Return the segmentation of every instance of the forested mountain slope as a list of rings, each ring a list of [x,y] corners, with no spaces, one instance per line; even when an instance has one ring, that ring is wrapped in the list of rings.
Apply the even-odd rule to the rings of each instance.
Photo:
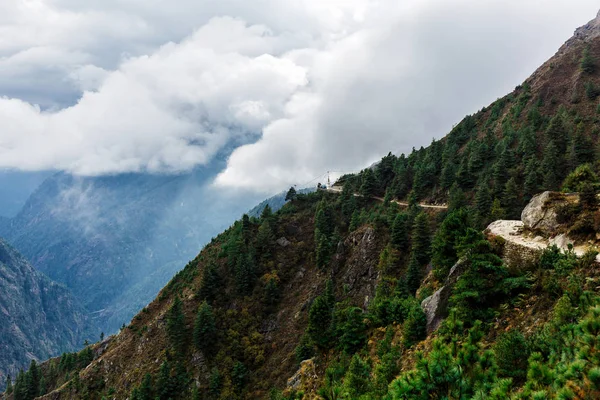
[[[91,327],[85,311],[66,288],[52,281],[37,271],[16,251],[0,239],[0,387],[3,388],[8,374],[15,378],[20,369],[26,369],[32,359],[41,360],[83,347],[85,340],[92,342],[98,339],[100,332]]]
[[[87,356],[65,356],[42,365],[47,394],[42,398],[221,399],[422,399],[435,398],[480,399],[591,399],[600,397],[600,272],[593,249],[581,257],[551,247],[527,265],[509,265],[503,258],[506,243],[498,238],[486,238],[481,232],[491,220],[517,217],[532,196],[546,189],[581,192],[558,213],[565,229],[593,242],[600,237],[598,198],[598,101],[600,82],[600,36],[598,19],[583,27],[546,63],[512,93],[460,122],[446,137],[407,156],[387,155],[377,166],[339,180],[344,190],[339,194],[323,192],[297,196],[276,213],[265,211],[260,218],[245,217],[217,237],[162,290],[158,297],[115,336],[89,348]],[[421,303],[443,285],[449,287],[447,315],[437,330],[427,331],[427,317]],[[32,398],[22,390],[37,372],[24,374],[8,399]],[[448,203],[449,210],[420,209],[418,201]],[[389,200],[408,200],[405,209]],[[370,200],[372,196],[386,197],[384,202]]]

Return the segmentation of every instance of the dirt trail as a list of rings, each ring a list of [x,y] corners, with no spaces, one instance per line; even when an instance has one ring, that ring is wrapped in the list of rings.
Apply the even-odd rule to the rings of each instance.
[[[426,208],[446,210],[448,209],[448,205],[433,205],[429,204],[419,203],[419,207]],[[332,186],[324,190],[333,193],[340,194],[344,188],[340,186]],[[395,203],[401,206],[407,207],[409,206],[408,202],[404,202],[397,200],[391,200],[391,202]],[[378,201],[382,202],[385,200],[382,198],[373,196],[372,199],[378,200]],[[354,196],[359,197],[363,197],[362,195],[355,193]]]

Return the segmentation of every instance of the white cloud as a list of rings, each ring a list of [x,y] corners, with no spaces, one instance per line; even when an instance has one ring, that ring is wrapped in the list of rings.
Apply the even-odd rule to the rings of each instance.
[[[223,149],[253,140],[235,149],[225,170],[216,178],[217,186],[275,191],[294,183],[302,183],[327,170],[356,170],[390,151],[408,151],[446,133],[455,122],[510,90],[550,56],[577,26],[594,17],[597,5],[591,0],[581,0],[576,6],[557,0],[488,1],[462,0],[286,0],[214,0],[169,2],[165,0],[9,0],[0,4],[0,96],[0,166],[27,170],[60,169],[80,174],[100,174],[130,171],[173,172],[207,163]]]

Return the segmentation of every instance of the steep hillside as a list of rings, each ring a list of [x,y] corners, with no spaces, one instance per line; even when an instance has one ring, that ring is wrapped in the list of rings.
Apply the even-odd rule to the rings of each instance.
[[[81,363],[53,360],[42,366],[47,399],[89,398],[174,399],[426,399],[430,398],[483,399],[592,399],[600,397],[600,270],[593,245],[580,255],[554,247],[541,249],[526,262],[507,260],[506,253],[511,244],[500,235],[484,236],[481,230],[496,219],[518,219],[524,206],[540,191],[562,189],[580,194],[566,197],[559,233],[575,233],[582,240],[598,240],[600,229],[598,215],[598,102],[600,82],[600,16],[571,38],[556,54],[515,91],[458,124],[446,137],[407,156],[388,155],[372,168],[340,178],[341,192],[299,195],[276,213],[263,212],[259,219],[246,216],[216,238],[165,287],[118,335],[88,349]],[[32,398],[23,394],[24,382],[35,381],[37,370],[23,375],[9,399]],[[448,203],[448,208],[420,208],[423,203]],[[402,206],[393,199],[405,200],[408,206]]]
[[[107,333],[115,331],[153,298],[175,273],[197,253],[198,249],[244,211],[251,199],[232,204],[214,201],[214,197],[205,188],[205,181],[210,171],[201,170],[189,174],[170,176],[135,174],[101,177],[77,177],[60,173],[49,178],[34,192],[18,215],[7,221],[0,221],[0,233],[32,262],[34,266],[54,280],[64,284],[75,294],[94,317],[95,324]]]
[[[285,198],[286,198],[287,191],[284,191],[264,200],[254,207],[247,213],[250,217],[254,217],[258,218],[261,214],[267,205],[268,205],[274,213],[284,206],[286,202]],[[305,188],[300,190],[299,188],[298,193],[302,194],[306,194],[314,192],[317,188]]]
[[[0,388],[4,388],[7,376],[15,377],[20,369],[27,368],[32,358],[39,361],[82,347],[85,341],[94,341],[98,339],[100,332],[92,328],[84,310],[66,288],[54,282],[35,270],[22,256],[0,239]]]

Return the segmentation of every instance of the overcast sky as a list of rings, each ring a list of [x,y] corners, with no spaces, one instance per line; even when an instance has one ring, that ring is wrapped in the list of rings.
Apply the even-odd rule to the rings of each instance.
[[[346,171],[360,169],[389,152],[407,152],[447,133],[463,116],[474,112],[513,89],[558,49],[574,30],[596,16],[598,3],[591,0],[280,0],[5,0],[0,1],[0,167],[31,171],[57,169],[84,175],[95,175],[134,171],[177,172],[208,163],[216,154],[239,143],[247,143],[234,150],[225,169],[214,179],[217,186],[269,192],[307,181],[327,170]]]

